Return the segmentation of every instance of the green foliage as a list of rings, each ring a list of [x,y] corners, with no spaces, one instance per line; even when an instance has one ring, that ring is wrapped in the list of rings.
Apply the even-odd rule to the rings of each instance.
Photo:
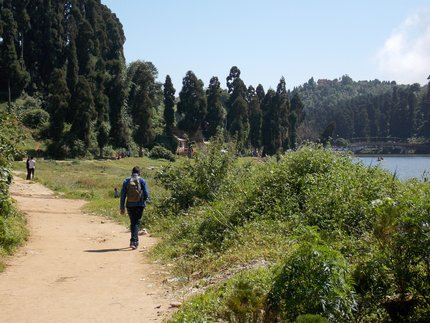
[[[5,211],[8,213],[4,213],[5,209],[0,215],[0,273],[1,271],[2,263],[2,259],[4,256],[12,254],[16,249],[18,247],[24,243],[27,237],[28,233],[26,226],[26,221],[24,215],[17,212],[14,208],[11,208]]]
[[[360,137],[365,138],[384,138],[388,137],[409,138],[427,133],[428,118],[422,116],[428,116],[428,101],[426,97],[426,88],[417,84],[407,85],[398,85],[394,82],[382,82],[378,80],[368,81],[352,81],[349,76],[345,75],[340,79],[332,80],[322,79],[316,83],[313,79],[294,90],[299,94],[304,106],[306,117],[304,125],[299,129],[299,133],[307,139],[316,140],[324,131],[328,130],[322,139],[327,140],[329,136],[333,138],[341,137],[348,139]]]
[[[18,129],[18,123],[17,119],[9,115],[0,115],[0,216],[7,216],[10,211],[9,188],[12,178],[10,167],[10,163],[19,152],[17,145],[22,138]]]
[[[195,134],[200,127],[201,127],[207,112],[207,99],[203,87],[203,82],[197,78],[195,74],[191,71],[188,71],[186,75],[183,79],[183,87],[179,94],[179,98],[180,100],[177,105],[177,112],[180,114],[181,118],[178,123],[178,127],[186,132],[191,136]]]
[[[427,183],[397,181],[388,173],[376,167],[368,167],[354,160],[351,155],[339,153],[316,146],[308,146],[282,156],[278,160],[270,158],[263,163],[240,162],[232,164],[219,191],[209,200],[200,199],[197,207],[188,206],[188,213],[182,215],[181,219],[166,217],[161,223],[164,239],[154,252],[160,257],[178,260],[178,274],[193,278],[196,272],[203,276],[262,259],[280,264],[273,273],[276,277],[263,299],[268,297],[266,322],[272,318],[293,320],[300,314],[317,314],[334,321],[350,321],[356,319],[372,321],[412,319],[425,322],[428,317],[428,258],[429,188]],[[212,304],[203,317],[238,321],[246,316],[248,321],[253,321],[252,313],[257,313],[261,304],[251,297],[253,285],[245,282],[236,286],[227,307],[236,314],[222,316],[219,303],[213,299],[214,295],[209,292],[191,304]],[[183,170],[190,166],[186,164],[176,169],[175,177],[166,188],[174,192],[179,199],[177,192],[187,190],[187,201],[198,197],[197,183]],[[158,210],[164,216],[169,213],[163,208]]]
[[[22,114],[22,121],[24,125],[30,128],[36,129],[45,124],[49,119],[49,113],[44,110],[39,108],[40,109],[34,109],[28,110]]]
[[[152,142],[154,135],[152,124],[152,118],[155,101],[156,87],[155,82],[158,72],[153,64],[149,62],[136,61],[131,64],[128,69],[128,79],[129,77],[132,85],[128,100],[131,111],[135,128],[134,129],[134,138],[139,147],[143,147]]]
[[[235,159],[234,148],[231,144],[228,150],[223,150],[224,146],[222,135],[218,135],[207,147],[202,147],[197,154],[194,160],[191,161],[187,160],[182,167],[177,167],[170,165],[159,172],[156,178],[165,188],[171,192],[171,197],[165,202],[171,205],[176,211],[180,210],[184,210],[203,201],[210,201],[214,199],[225,182],[227,178],[227,174]],[[225,151],[225,153],[220,152]]]
[[[305,315],[300,315],[296,318],[295,322],[298,323],[329,323],[330,321],[319,315],[309,314],[303,314]]]
[[[167,75],[165,80],[164,87],[164,113],[163,113],[165,125],[165,133],[167,136],[171,136],[172,134],[173,127],[174,123],[174,115],[175,97],[175,93],[176,91],[173,86],[171,79],[169,75]]]
[[[207,290],[205,294],[199,295],[193,297],[181,307],[179,311],[173,315],[169,322],[211,322],[220,319],[230,322],[236,322],[240,323],[251,322],[261,322],[263,318],[265,298],[270,287],[270,283],[273,278],[271,271],[266,268],[261,268],[257,269],[247,270],[236,275],[227,281]]]
[[[404,185],[394,199],[373,200],[372,207],[377,216],[377,222],[374,227],[373,234],[376,243],[373,252],[369,252],[363,260],[358,264],[354,274],[358,289],[363,299],[363,313],[369,314],[369,303],[375,307],[375,303],[386,310],[391,320],[396,321],[403,321],[410,317],[415,321],[427,321],[430,316],[429,304],[430,283],[430,230],[428,224],[430,220],[430,207],[429,200],[430,188],[425,184],[412,181]]]
[[[217,77],[212,77],[209,84],[207,91],[207,114],[205,120],[206,125],[204,128],[204,133],[205,137],[209,139],[217,134],[219,127],[223,127],[226,113],[223,103],[221,99],[221,92],[220,83]]]
[[[167,195],[165,191],[155,183],[154,177],[158,169],[167,164],[166,160],[153,160],[146,157],[142,158],[129,157],[118,160],[70,160],[66,161],[40,160],[37,161],[37,180],[57,192],[61,192],[68,198],[84,199],[89,201],[86,207],[88,211],[111,217],[124,222],[124,220],[129,221],[127,217],[120,216],[118,212],[119,208],[119,200],[114,198],[114,187],[120,189],[124,179],[129,176],[132,168],[137,165],[141,166],[142,174],[147,183],[150,193],[152,203],[148,205],[144,215],[145,224],[149,226],[150,224],[149,220],[153,217],[153,205],[158,203]],[[25,167],[22,161],[21,161],[14,164],[14,169],[21,170]]]
[[[152,148],[148,156],[149,157],[155,159],[165,159],[169,161],[174,162],[176,158],[175,159],[175,155],[173,155],[171,151],[161,146],[156,146]]]
[[[16,247],[22,244],[26,237],[25,221],[23,215],[16,212],[11,201],[9,194],[9,188],[12,181],[11,162],[16,154],[18,154],[17,143],[22,139],[18,130],[18,122],[14,117],[10,116],[0,115],[0,258],[13,252]],[[3,266],[0,262],[0,268]]]
[[[268,317],[280,317],[284,319],[292,320],[299,315],[308,313],[319,314],[334,321],[350,321],[353,317],[356,304],[352,286],[349,276],[347,261],[339,252],[317,242],[303,242],[288,256],[274,281],[273,286],[269,294],[268,305]]]

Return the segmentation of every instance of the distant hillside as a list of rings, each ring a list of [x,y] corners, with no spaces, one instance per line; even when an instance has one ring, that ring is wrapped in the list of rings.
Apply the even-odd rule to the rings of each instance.
[[[29,0],[0,0],[0,105],[6,107],[6,111],[17,116],[42,145],[43,153],[56,158],[108,156],[122,150],[140,154],[158,144],[175,152],[177,143],[172,133],[179,128],[190,140],[209,140],[221,129],[227,141],[236,140],[241,153],[270,155],[296,147],[305,140],[321,140],[325,142],[334,138],[379,137],[393,137],[425,141],[430,137],[430,96],[428,86],[412,85],[398,85],[394,82],[366,81],[355,82],[347,75],[335,80],[310,80],[292,91],[287,91],[285,78],[281,77],[276,88],[265,91],[260,83],[255,87],[244,84],[239,67],[232,66],[226,78],[213,76],[206,87],[192,70],[184,76],[181,89],[175,89],[168,74],[163,84],[157,80],[158,70],[152,62],[136,61],[126,65],[123,52],[125,37],[122,24],[113,12],[98,0],[71,0],[51,1]],[[226,79],[227,89],[221,88]]]
[[[303,135],[311,137],[318,137],[326,130],[332,128],[332,138],[344,138],[349,139],[359,137],[395,137],[402,138],[423,137],[428,139],[430,135],[430,94],[428,86],[422,87],[418,84],[406,85],[398,85],[394,82],[382,82],[378,80],[368,81],[354,81],[347,75],[338,80],[320,80],[316,82],[312,79],[295,89],[299,94],[304,104],[305,118],[305,123],[302,129]]]

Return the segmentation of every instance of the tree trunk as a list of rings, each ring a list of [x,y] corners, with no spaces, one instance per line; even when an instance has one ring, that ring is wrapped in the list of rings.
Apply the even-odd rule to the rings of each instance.
[[[11,103],[11,95],[10,80],[10,76],[8,79],[8,112],[10,113],[12,112]]]

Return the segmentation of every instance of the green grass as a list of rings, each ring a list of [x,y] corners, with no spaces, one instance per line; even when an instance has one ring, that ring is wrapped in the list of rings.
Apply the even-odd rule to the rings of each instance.
[[[0,273],[5,269],[5,265],[4,261],[6,256],[12,255],[17,248],[23,244],[26,240],[28,235],[28,231],[26,225],[26,220],[23,214],[21,214],[17,209],[11,208],[7,216],[0,215]]]
[[[57,193],[62,195],[67,198],[76,199],[82,199],[88,201],[84,211],[108,217],[120,223],[127,224],[129,218],[119,215],[119,199],[114,197],[113,193],[115,187],[120,190],[124,179],[129,176],[133,167],[137,165],[141,167],[142,171],[142,176],[147,182],[152,204],[149,204],[144,214],[144,221],[145,225],[150,223],[153,205],[166,194],[165,190],[156,184],[154,178],[155,173],[164,165],[169,163],[163,160],[155,160],[144,157],[145,158],[126,158],[119,160],[69,160],[65,161],[45,160],[36,160],[35,181],[47,186]],[[14,162],[13,167],[15,171],[22,171],[21,177],[25,178],[25,162]]]

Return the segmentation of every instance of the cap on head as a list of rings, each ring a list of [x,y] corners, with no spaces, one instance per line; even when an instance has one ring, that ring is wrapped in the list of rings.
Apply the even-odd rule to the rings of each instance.
[[[132,173],[132,174],[136,174],[140,175],[140,173],[141,171],[139,166],[135,166],[134,168],[133,166]]]

